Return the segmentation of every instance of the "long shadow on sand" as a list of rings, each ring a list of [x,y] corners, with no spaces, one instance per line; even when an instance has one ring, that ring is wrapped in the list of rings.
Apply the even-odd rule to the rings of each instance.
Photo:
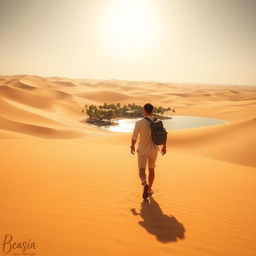
[[[135,208],[131,209],[133,215],[140,215],[144,220],[137,222],[151,234],[155,235],[157,240],[163,243],[178,241],[178,239],[184,239],[185,235],[185,229],[182,223],[178,222],[174,216],[164,214],[159,205],[152,196],[148,198],[150,199],[144,200],[141,204],[141,208],[140,213],[136,212]]]

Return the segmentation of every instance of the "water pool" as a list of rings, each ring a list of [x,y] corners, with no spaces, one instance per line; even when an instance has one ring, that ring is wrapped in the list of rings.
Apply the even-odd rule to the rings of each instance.
[[[187,116],[175,115],[170,119],[162,120],[165,127],[167,131],[170,130],[175,130],[192,128],[197,127],[211,126],[216,125],[229,123],[226,121],[222,120],[213,118],[194,116]],[[141,118],[137,118],[135,119],[121,119],[117,121],[118,125],[110,126],[100,126],[101,129],[104,129],[115,132],[132,132],[136,121],[140,119]]]

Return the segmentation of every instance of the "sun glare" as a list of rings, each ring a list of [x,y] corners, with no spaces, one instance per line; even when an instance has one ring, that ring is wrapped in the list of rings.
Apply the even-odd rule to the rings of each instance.
[[[153,49],[158,41],[157,39],[159,31],[161,31],[158,14],[156,9],[150,0],[116,0],[114,1],[108,1],[108,5],[104,9],[102,17],[99,26],[99,32],[101,36],[101,40],[103,45],[106,50],[111,52],[115,51],[115,52],[119,51],[123,54],[144,54]]]

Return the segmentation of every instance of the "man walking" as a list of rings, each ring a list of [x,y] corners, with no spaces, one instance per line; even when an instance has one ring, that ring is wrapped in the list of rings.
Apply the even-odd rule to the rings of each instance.
[[[153,141],[151,136],[151,132],[150,123],[146,118],[153,120],[154,118],[152,114],[153,110],[153,105],[149,103],[144,105],[144,117],[136,122],[133,132],[132,137],[131,144],[130,148],[133,155],[135,152],[135,145],[139,134],[140,134],[140,138],[138,147],[137,152],[138,156],[138,160],[139,176],[144,189],[143,190],[143,198],[145,199],[149,196],[153,194],[152,185],[154,180],[155,174],[154,170],[157,157],[159,149],[157,145]],[[161,151],[162,155],[166,154],[166,144],[163,144]],[[148,167],[149,173],[148,178],[148,182],[147,184],[146,171],[146,167],[148,161]]]

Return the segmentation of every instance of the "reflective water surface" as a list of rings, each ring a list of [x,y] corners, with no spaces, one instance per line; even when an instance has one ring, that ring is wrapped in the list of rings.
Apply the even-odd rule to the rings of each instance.
[[[166,130],[172,130],[185,129],[197,127],[211,126],[216,125],[228,123],[227,121],[222,120],[213,118],[194,116],[183,116],[175,115],[170,119],[162,120],[163,123]],[[121,119],[117,121],[118,125],[112,126],[101,126],[100,128],[116,132],[132,132],[136,121],[142,118],[137,118],[135,119]]]

